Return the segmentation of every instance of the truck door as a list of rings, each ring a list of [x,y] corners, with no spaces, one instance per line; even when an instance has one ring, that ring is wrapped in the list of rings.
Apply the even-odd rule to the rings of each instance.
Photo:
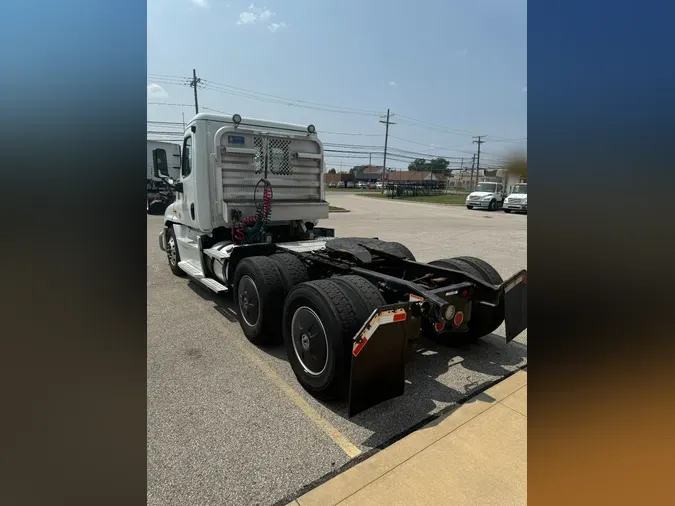
[[[176,202],[178,208],[179,220],[184,224],[192,228],[196,228],[195,189],[195,183],[196,179],[193,170],[193,137],[191,133],[184,138],[181,167],[181,176],[182,190],[178,195]]]

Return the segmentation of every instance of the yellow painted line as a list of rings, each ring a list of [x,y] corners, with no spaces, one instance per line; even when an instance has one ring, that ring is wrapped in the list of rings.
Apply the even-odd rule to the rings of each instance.
[[[289,385],[269,366],[250,349],[246,345],[236,342],[237,347],[273,382],[275,386],[285,393],[290,399],[305,415],[325,433],[351,458],[355,457],[361,454],[361,450],[352,443],[336,428],[324,418],[299,394]]]

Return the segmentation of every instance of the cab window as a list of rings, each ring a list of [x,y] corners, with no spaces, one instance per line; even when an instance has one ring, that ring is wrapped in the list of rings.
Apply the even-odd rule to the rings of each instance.
[[[187,178],[191,174],[192,168],[191,164],[192,142],[192,136],[184,138],[183,153],[181,167],[181,174],[182,178]]]

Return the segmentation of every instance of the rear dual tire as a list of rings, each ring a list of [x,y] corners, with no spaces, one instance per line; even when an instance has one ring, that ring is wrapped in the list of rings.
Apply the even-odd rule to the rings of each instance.
[[[308,275],[306,267],[298,258],[291,254],[275,254],[268,257],[264,256],[257,256],[246,258],[240,261],[235,270],[233,282],[233,293],[238,306],[240,325],[245,336],[255,345],[268,345],[280,342],[284,300],[294,286],[308,280]]]
[[[473,302],[470,321],[466,332],[450,332],[444,329],[438,333],[434,327],[434,322],[427,320],[423,323],[424,334],[431,339],[438,342],[451,345],[460,345],[477,342],[480,337],[488,335],[498,328],[504,320],[504,306],[491,307]],[[437,265],[448,268],[458,270],[489,283],[498,286],[504,282],[496,269],[482,259],[469,256],[462,256],[453,258],[432,261],[429,265]]]
[[[343,276],[334,278],[301,283],[294,288],[286,299],[283,314],[283,336],[288,359],[299,382],[311,395],[323,400],[344,398],[348,389],[353,339],[373,310],[385,302],[377,288],[365,279],[358,276]]]

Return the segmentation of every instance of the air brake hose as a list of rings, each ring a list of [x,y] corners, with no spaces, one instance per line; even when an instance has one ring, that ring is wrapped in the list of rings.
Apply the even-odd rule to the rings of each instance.
[[[271,214],[271,203],[273,198],[273,194],[271,185],[267,179],[261,178],[256,185],[254,192],[254,202],[256,206],[256,214],[252,216],[247,217],[241,222],[241,226],[233,229],[233,240],[237,243],[244,243],[261,242],[263,241],[265,229],[270,220]],[[257,195],[259,186],[263,184],[263,202],[257,203]]]

